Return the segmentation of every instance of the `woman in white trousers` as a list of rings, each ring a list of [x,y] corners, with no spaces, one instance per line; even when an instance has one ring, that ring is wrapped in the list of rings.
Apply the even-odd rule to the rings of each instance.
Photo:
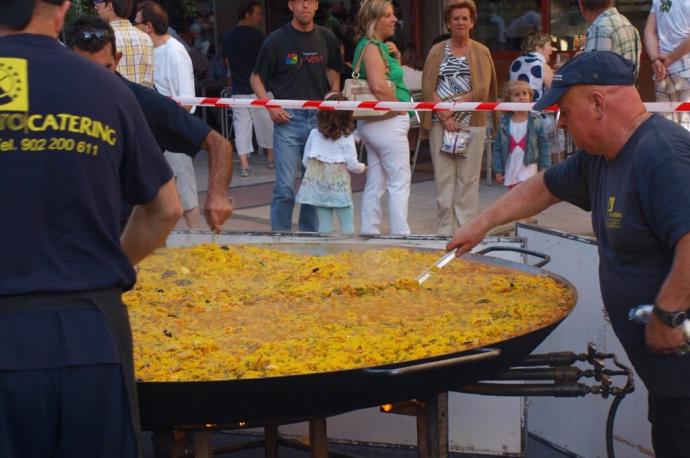
[[[397,113],[391,117],[362,121],[358,121],[357,132],[366,147],[368,170],[362,205],[361,233],[379,234],[382,217],[381,200],[385,192],[388,191],[390,234],[405,235],[411,233],[407,220],[411,175],[409,159],[409,145],[407,135],[409,128],[409,117],[407,113]],[[385,39],[394,35],[396,21],[391,0],[369,0],[361,4],[357,19],[356,30],[359,40],[354,54],[355,70],[362,78],[366,79],[373,94],[381,101],[410,101],[410,93],[403,81],[403,72],[400,60],[400,52],[392,42],[384,42]]]
[[[381,121],[359,121],[357,129],[366,147],[368,168],[367,179],[362,199],[361,222],[361,233],[379,234],[382,217],[381,200],[385,192],[388,191],[388,211],[391,234],[410,234],[410,229],[407,221],[411,176],[409,149],[407,134],[409,127],[409,116],[405,114]]]

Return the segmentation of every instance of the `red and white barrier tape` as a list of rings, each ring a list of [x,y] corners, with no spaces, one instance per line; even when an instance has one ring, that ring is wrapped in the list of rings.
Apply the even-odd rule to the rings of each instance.
[[[387,111],[493,111],[530,111],[533,103],[475,102],[403,102],[369,101],[362,102],[352,101],[339,101],[259,99],[210,98],[190,97],[174,97],[175,102],[184,105],[227,108],[238,107],[244,108],[252,107],[299,109],[336,110],[359,110],[363,109]],[[690,112],[690,102],[652,102],[644,104],[648,111],[657,113]],[[557,111],[558,107],[554,105],[544,111]]]

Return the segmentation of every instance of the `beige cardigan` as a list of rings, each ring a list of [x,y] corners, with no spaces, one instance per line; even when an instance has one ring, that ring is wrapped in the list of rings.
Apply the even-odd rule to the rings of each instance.
[[[493,61],[489,49],[477,41],[470,39],[470,46],[469,55],[472,90],[475,102],[492,102],[498,100],[497,79]],[[422,92],[424,101],[432,101],[437,84],[440,66],[443,58],[445,46],[449,39],[433,46],[428,55],[424,66],[422,80]],[[471,126],[479,127],[486,125],[486,112],[474,112],[471,121]],[[432,123],[432,112],[426,110],[422,115],[422,128],[430,130]],[[496,125],[495,113],[494,115],[494,125]]]

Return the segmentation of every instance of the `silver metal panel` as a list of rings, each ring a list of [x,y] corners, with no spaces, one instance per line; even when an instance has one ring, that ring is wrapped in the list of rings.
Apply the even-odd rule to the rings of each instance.
[[[594,342],[599,351],[616,353],[624,364],[630,364],[604,313],[604,308],[599,286],[598,269],[599,261],[596,240],[527,225],[518,225],[518,236],[525,239],[528,248],[550,255],[553,261],[543,269],[565,276],[577,287],[579,300],[574,310],[538,348],[535,352],[544,352],[570,350],[584,352],[588,342]],[[594,396],[572,399],[528,398],[528,430],[554,444],[584,457],[606,457],[605,426],[611,398],[607,400]],[[635,392],[625,398],[618,410],[615,423],[614,438],[616,455],[633,458],[653,456],[650,433],[650,426],[646,419],[647,392],[640,379],[636,377]]]

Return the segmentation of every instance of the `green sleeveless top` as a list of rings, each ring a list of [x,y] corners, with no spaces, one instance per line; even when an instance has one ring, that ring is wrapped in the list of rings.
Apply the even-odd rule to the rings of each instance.
[[[398,101],[405,102],[410,102],[410,92],[403,82],[403,71],[400,62],[396,59],[388,52],[388,48],[384,42],[380,41],[371,40],[363,36],[358,43],[353,58],[353,69],[357,62],[365,47],[369,43],[373,43],[379,47],[382,57],[385,56],[389,70],[386,76],[395,86],[395,94]],[[360,75],[360,79],[366,79],[366,70],[364,61],[363,59],[359,71]]]

